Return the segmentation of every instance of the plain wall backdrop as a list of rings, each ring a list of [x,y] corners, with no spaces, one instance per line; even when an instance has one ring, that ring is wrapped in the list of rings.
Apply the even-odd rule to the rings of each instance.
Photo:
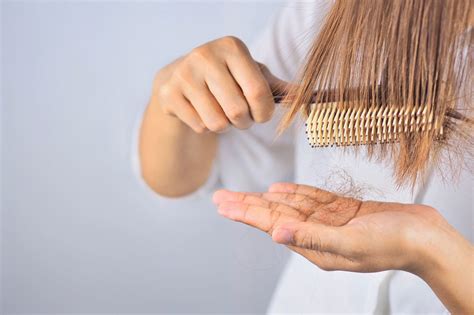
[[[285,4],[279,1],[253,2],[32,1],[3,1],[1,17],[2,34],[2,111],[1,115],[2,155],[2,313],[78,313],[239,312],[261,313],[265,310],[284,264],[287,252],[263,234],[219,217],[210,200],[205,198],[194,204],[184,201],[157,200],[135,177],[131,165],[133,129],[139,112],[147,102],[154,74],[160,68],[198,44],[226,35],[235,35],[250,43],[279,8]]]

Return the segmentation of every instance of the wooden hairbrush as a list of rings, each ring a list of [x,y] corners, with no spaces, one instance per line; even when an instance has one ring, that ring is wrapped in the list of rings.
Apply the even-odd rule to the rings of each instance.
[[[364,108],[357,106],[351,106],[351,102],[338,102],[335,98],[335,93],[326,93],[322,102],[315,92],[307,109],[308,115],[305,126],[308,142],[313,147],[342,146],[377,144],[397,142],[402,134],[418,133],[427,131],[433,134],[436,139],[442,139],[444,135],[444,119],[434,114],[432,108],[427,106],[373,106],[369,108]],[[446,114],[446,116],[471,122],[470,120],[456,112],[452,111]],[[280,94],[273,97],[276,102],[282,102],[285,96]]]
[[[314,147],[360,145],[397,142],[401,134],[428,131],[432,130],[437,138],[443,138],[443,125],[438,117],[434,117],[433,112],[426,107],[399,107],[383,106],[367,108],[351,107],[344,108],[336,103],[310,104],[310,113],[306,122],[306,131],[310,145]]]

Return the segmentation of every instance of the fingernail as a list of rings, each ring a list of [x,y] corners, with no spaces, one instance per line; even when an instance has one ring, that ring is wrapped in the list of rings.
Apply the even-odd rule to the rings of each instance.
[[[282,244],[289,244],[291,243],[293,238],[293,234],[290,230],[283,228],[277,228],[272,234],[272,239],[276,242]]]

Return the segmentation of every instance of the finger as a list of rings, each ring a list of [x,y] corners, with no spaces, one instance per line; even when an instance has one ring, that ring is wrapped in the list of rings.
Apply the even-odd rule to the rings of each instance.
[[[260,197],[270,202],[274,202],[284,204],[297,210],[303,214],[307,216],[311,215],[314,211],[314,209],[318,207],[320,203],[313,199],[305,195],[292,193],[268,192],[270,193],[262,193]]]
[[[188,99],[208,129],[214,132],[222,132],[226,131],[229,126],[229,122],[225,114],[215,98],[208,88],[204,83],[203,85],[199,86],[190,87],[188,86],[183,89],[184,96]]]
[[[268,121],[272,117],[275,106],[271,89],[269,85],[256,62],[252,58],[246,47],[242,47],[242,53],[229,55],[226,60],[229,70],[239,85],[249,105],[251,114],[254,121],[259,123]]]
[[[338,197],[336,194],[311,186],[292,183],[273,183],[269,188],[269,192],[275,192],[297,194],[301,194],[309,197],[320,203],[329,203],[334,201]]]
[[[259,62],[257,62],[259,68],[270,87],[273,96],[283,96],[287,94],[291,89],[295,87],[295,85],[288,82],[280,79],[271,73],[267,66]]]
[[[356,246],[353,233],[350,233],[350,230],[345,227],[335,227],[309,222],[293,222],[276,226],[272,234],[272,239],[276,242],[281,244],[290,245],[322,252],[329,252],[345,256],[349,256],[353,254],[353,250]]]
[[[261,198],[265,194],[259,193],[251,193],[235,192],[227,190],[219,190],[214,193],[213,198],[213,203],[220,204],[224,202],[241,202],[250,205],[266,208],[272,210],[278,211],[284,214],[290,215],[300,219],[300,220],[304,220],[307,218],[301,212],[293,208],[282,203],[274,202]]]
[[[172,112],[169,112],[177,117],[197,133],[204,133],[207,129],[205,125],[202,121],[199,115],[188,100],[182,95],[179,96],[176,96],[170,99],[169,102],[172,103],[172,108],[173,106]]]
[[[245,194],[224,189],[220,189],[216,191],[215,191],[213,195],[212,200],[215,204],[219,204],[226,201],[243,201],[245,197]]]
[[[212,68],[210,72],[207,75],[206,82],[210,90],[222,108],[227,117],[234,126],[240,129],[248,129],[252,124],[252,119],[250,115],[250,111],[249,106],[240,88],[233,78],[226,65],[223,63],[221,67]]]
[[[279,212],[279,211],[258,206],[246,204],[241,202],[226,201],[218,205],[218,213],[232,220],[250,225],[267,233],[271,233],[274,227],[278,224],[296,222],[300,220],[293,216]]]

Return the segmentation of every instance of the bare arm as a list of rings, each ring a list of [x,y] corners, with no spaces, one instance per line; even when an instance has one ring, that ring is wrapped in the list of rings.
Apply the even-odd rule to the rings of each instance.
[[[430,262],[430,267],[421,269],[417,274],[427,283],[452,314],[474,314],[474,247],[456,231],[453,228],[438,226],[436,235],[433,236],[433,241],[420,249],[421,257],[427,257],[426,260]]]
[[[191,193],[201,186],[208,178],[216,150],[217,142],[217,134],[208,132],[200,134],[195,132],[189,127],[176,117],[165,114],[157,103],[152,99],[149,104],[145,114],[140,133],[140,155],[142,175],[147,184],[155,191],[163,196],[176,197]]]
[[[208,178],[216,152],[218,138],[216,133],[224,132],[231,127],[247,130],[254,122],[263,123],[270,119],[274,110],[272,89],[284,83],[276,78],[262,65],[253,60],[245,44],[235,37],[224,37],[195,48],[189,53],[160,70],[154,80],[152,96],[144,117],[140,133],[140,160],[143,178],[152,189],[161,195],[175,197],[186,195],[198,189]]]

